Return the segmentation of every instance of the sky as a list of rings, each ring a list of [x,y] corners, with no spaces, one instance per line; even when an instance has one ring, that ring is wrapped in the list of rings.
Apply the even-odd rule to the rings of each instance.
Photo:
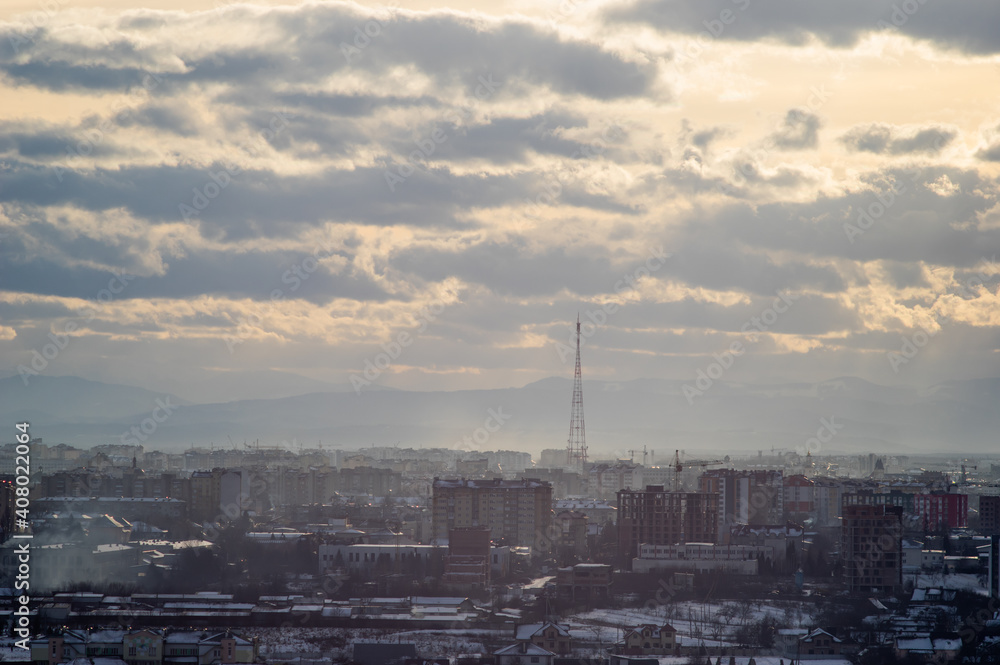
[[[280,371],[332,383],[434,391],[519,386],[550,376],[572,377],[574,320],[582,319],[584,378],[620,381],[652,376],[694,382],[701,372],[734,382],[813,382],[851,375],[882,384],[919,385],[1000,375],[997,251],[1000,247],[1000,5],[990,0],[846,0],[834,4],[796,0],[595,0],[400,3],[175,1],[13,0],[0,13],[0,374],[73,376],[156,389],[246,372]]]

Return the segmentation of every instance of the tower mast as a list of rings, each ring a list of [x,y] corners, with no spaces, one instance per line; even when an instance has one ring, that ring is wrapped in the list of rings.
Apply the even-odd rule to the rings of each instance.
[[[570,466],[583,466],[587,460],[587,448],[585,436],[583,405],[582,377],[580,347],[581,326],[578,313],[576,325],[576,353],[573,394],[569,435],[567,443],[567,461]]]

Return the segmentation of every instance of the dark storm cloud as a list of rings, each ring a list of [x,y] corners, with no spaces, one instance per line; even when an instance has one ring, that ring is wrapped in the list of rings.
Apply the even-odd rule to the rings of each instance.
[[[80,128],[54,126],[37,123],[0,122],[0,154],[32,160],[48,161],[55,158],[64,159],[73,153],[77,144],[84,140],[85,136]],[[121,147],[109,141],[103,141],[90,147],[90,155],[94,157],[102,157],[127,153]]]
[[[821,196],[810,202],[779,202],[756,205],[730,205],[707,217],[703,215],[688,223],[692,231],[729,238],[764,251],[787,251],[825,258],[843,258],[860,261],[888,260],[905,263],[910,262],[949,266],[971,266],[1000,249],[1000,230],[980,230],[976,225],[977,215],[993,206],[997,182],[974,171],[944,166],[929,166],[914,169],[894,168],[869,173],[866,178],[872,189],[846,193],[835,197]],[[929,187],[946,176],[959,190],[944,197]],[[864,231],[859,235],[847,232],[852,227]]]
[[[1000,51],[1000,33],[995,29],[1000,22],[1000,5],[990,0],[956,0],[949,2],[930,0],[842,0],[838,2],[803,2],[799,0],[639,0],[629,5],[608,10],[609,18],[619,21],[648,23],[665,31],[688,33],[703,33],[722,40],[753,41],[767,38],[794,45],[803,44],[813,35],[832,47],[850,47],[867,33],[885,30],[898,31],[914,38],[931,40],[941,46],[976,54],[991,54]]]
[[[377,225],[403,224],[421,227],[451,227],[468,224],[459,220],[459,211],[506,205],[521,201],[537,187],[538,178],[530,172],[510,175],[457,175],[444,168],[417,170],[391,192],[386,182],[386,171],[396,165],[345,170],[330,169],[315,175],[285,176],[262,170],[246,170],[231,176],[229,184],[210,200],[203,196],[207,185],[212,192],[213,174],[221,179],[227,165],[216,164],[206,169],[187,165],[169,166],[124,166],[118,169],[61,170],[16,163],[0,166],[0,202],[29,206],[71,205],[94,212],[123,207],[134,215],[154,223],[183,221],[182,204],[193,209],[208,202],[190,218],[209,236],[224,238],[280,235],[295,227],[315,225],[331,219]]]
[[[160,103],[154,103],[137,108],[126,114],[122,114],[116,123],[122,127],[141,126],[164,131],[184,137],[190,137],[197,136],[199,132],[197,123],[185,107]]]
[[[337,297],[379,302],[389,296],[366,275],[353,273],[349,267],[337,273],[313,264],[331,257],[352,258],[342,253],[317,247],[313,254],[283,250],[241,252],[204,250],[188,251],[182,256],[163,256],[166,269],[163,275],[125,276],[126,287],[114,296],[116,300],[151,298],[190,298],[204,295],[269,300],[273,290],[280,289],[287,300],[299,298],[322,305]],[[0,271],[6,291],[95,300],[115,273],[82,266],[70,267],[56,256],[85,257],[112,265],[127,266],[134,261],[126,244],[115,246],[84,237],[67,237],[54,227],[40,230],[36,224],[24,229],[38,241],[45,243],[46,256],[23,260],[24,245],[16,239],[0,246],[3,267]]]
[[[910,131],[890,125],[879,123],[855,126],[838,139],[851,151],[894,155],[916,153],[937,154],[957,137],[958,131],[944,127],[928,127]]]
[[[252,12],[240,7],[184,17],[191,27],[233,31],[243,21],[269,36],[245,45],[224,44],[210,53],[185,54],[183,41],[172,45],[184,65],[184,71],[169,71],[156,64],[161,56],[161,44],[117,41],[104,51],[57,41],[57,34],[49,34],[15,59],[0,60],[0,70],[16,83],[57,90],[72,89],[123,90],[138,83],[148,70],[163,76],[169,89],[192,84],[223,83],[230,86],[251,85],[266,89],[313,83],[345,69],[378,77],[403,66],[414,67],[435,81],[436,87],[461,87],[471,94],[482,76],[492,76],[510,90],[520,84],[541,86],[565,94],[578,94],[604,100],[642,95],[655,83],[655,65],[632,62],[591,42],[568,39],[525,22],[509,21],[486,23],[450,13],[359,13],[359,7],[340,2]],[[371,23],[377,34],[363,43],[363,50],[355,47],[356,29]],[[130,29],[155,30],[152,26],[131,23]],[[181,24],[166,23],[155,28],[184,28]]]

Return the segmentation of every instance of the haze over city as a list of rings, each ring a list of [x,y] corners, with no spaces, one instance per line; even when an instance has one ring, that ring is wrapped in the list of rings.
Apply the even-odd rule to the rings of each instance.
[[[50,665],[648,665],[893,665],[1000,662],[1000,115],[1000,4],[986,0],[407,0],[389,3],[331,0],[8,0],[0,9],[0,419],[0,661]]]

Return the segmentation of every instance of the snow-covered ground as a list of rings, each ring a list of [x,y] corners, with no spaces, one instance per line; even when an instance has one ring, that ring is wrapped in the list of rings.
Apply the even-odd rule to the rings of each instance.
[[[31,662],[31,657],[30,650],[21,649],[13,646],[14,638],[5,638],[0,641],[0,661],[5,662]]]
[[[653,608],[597,609],[570,617],[569,621],[574,638],[591,642],[599,640],[605,645],[621,639],[626,628],[646,623],[659,625],[667,622],[677,630],[681,643],[685,645],[731,645],[735,633],[740,627],[755,623],[766,617],[774,618],[778,628],[812,627],[817,609],[815,602],[797,601],[755,600],[750,602],[738,601],[720,601],[703,603],[692,601],[664,604]]]
[[[907,581],[916,578],[916,588],[938,588],[967,591],[986,596],[989,592],[986,587],[985,578],[976,574],[963,573],[939,574],[921,574],[904,576]]]

